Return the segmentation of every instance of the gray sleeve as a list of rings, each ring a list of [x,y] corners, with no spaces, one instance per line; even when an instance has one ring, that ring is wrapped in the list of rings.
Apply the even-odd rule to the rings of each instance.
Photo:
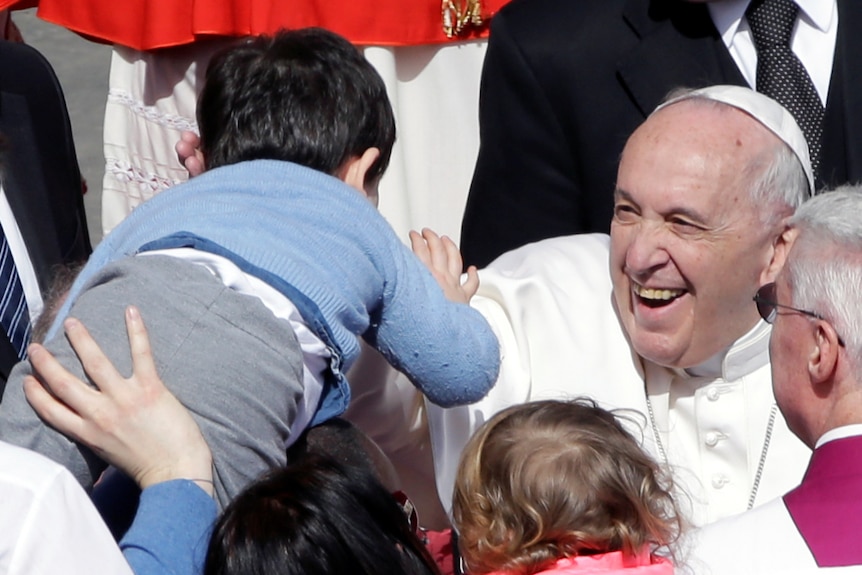
[[[139,308],[149,334],[158,371],[165,384],[191,412],[212,450],[217,501],[223,506],[244,487],[261,474],[286,462],[285,448],[303,391],[301,352],[289,322],[276,318],[258,299],[232,291],[202,266],[165,256],[137,256],[118,261],[99,273],[76,300],[69,314],[82,322],[123,376],[131,375],[131,360],[124,318],[125,308],[132,303]],[[40,423],[21,392],[22,371],[17,371],[9,393],[0,406],[0,438],[38,451],[68,467],[84,486],[89,488],[105,466],[97,457]],[[48,347],[69,370],[83,377],[82,367],[62,334],[48,342]]]
[[[73,441],[42,422],[27,401],[23,391],[24,376],[32,374],[30,363],[26,360],[17,364],[10,375],[0,407],[0,439],[9,443],[35,451],[59,463],[68,469],[84,488],[89,490],[106,466],[90,449]],[[79,377],[84,378],[83,370],[65,336],[61,334],[45,344],[47,349],[70,371]]]

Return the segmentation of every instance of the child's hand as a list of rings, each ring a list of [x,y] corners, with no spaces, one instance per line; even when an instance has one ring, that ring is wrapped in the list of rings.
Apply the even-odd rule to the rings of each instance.
[[[479,285],[479,280],[476,266],[470,266],[467,270],[467,277],[462,285],[461,278],[461,272],[463,264],[460,252],[454,242],[447,236],[439,236],[429,228],[424,228],[421,233],[414,231],[410,232],[411,247],[416,256],[426,265],[443,290],[446,297],[451,301],[461,303],[469,303],[470,298],[476,293]]]
[[[202,480],[195,483],[212,495],[212,462],[210,450],[191,414],[165,387],[157,373],[146,330],[137,309],[130,307],[125,314],[134,372],[127,380],[119,373],[79,321],[71,319],[65,321],[66,334],[88,375],[99,388],[94,389],[70,373],[41,345],[33,344],[27,349],[34,372],[42,383],[32,376],[25,377],[24,388],[27,399],[42,419],[59,431],[91,447],[102,458],[125,472],[143,489],[160,482],[176,479]]]
[[[179,162],[187,169],[190,178],[200,175],[205,171],[204,158],[200,148],[200,137],[192,131],[182,131],[181,138],[175,145],[175,149]]]

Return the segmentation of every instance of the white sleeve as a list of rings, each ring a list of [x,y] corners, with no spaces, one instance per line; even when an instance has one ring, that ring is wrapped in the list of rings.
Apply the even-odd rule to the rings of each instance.
[[[587,395],[607,407],[628,406],[643,400],[643,382],[612,305],[612,288],[608,269],[609,237],[602,234],[583,234],[540,241],[504,254],[480,272],[480,289],[470,304],[487,319],[500,343],[501,355],[500,375],[493,389],[480,401],[466,406],[444,409],[428,404],[428,417],[438,490],[443,506],[450,510],[452,492],[461,452],[470,436],[488,419],[506,407],[542,399],[566,399]]]

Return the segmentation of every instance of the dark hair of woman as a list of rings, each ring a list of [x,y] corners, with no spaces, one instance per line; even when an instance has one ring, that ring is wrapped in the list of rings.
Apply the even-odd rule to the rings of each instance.
[[[347,573],[359,575],[437,575],[438,571],[432,559],[409,525],[407,518],[392,496],[370,472],[356,467],[343,466],[330,458],[315,454],[308,454],[285,467],[270,474],[243,491],[227,508],[215,526],[206,557],[204,575],[325,575]]]

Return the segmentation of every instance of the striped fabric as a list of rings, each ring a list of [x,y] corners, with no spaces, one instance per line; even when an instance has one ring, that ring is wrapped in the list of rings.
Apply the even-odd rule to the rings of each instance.
[[[5,235],[0,227],[0,289],[4,289],[0,301],[0,322],[21,359],[26,358],[26,350],[30,337],[30,319],[22,285]]]

